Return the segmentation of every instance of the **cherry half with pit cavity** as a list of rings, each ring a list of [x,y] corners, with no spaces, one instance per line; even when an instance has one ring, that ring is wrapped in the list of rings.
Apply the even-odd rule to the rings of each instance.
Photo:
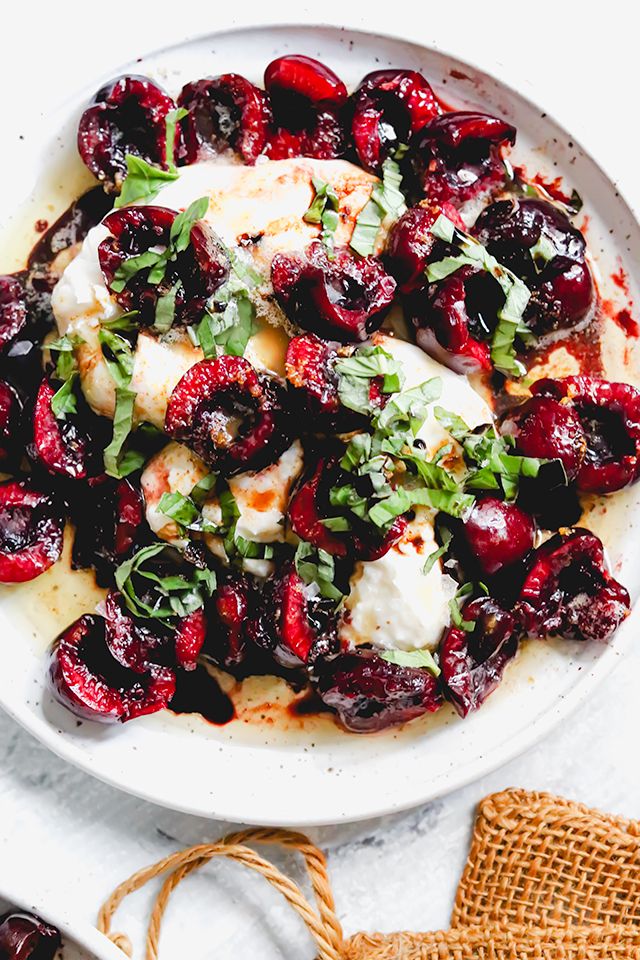
[[[61,936],[59,931],[35,915],[19,911],[13,910],[0,916],[0,960],[53,960],[61,945]]]
[[[542,459],[559,460],[562,464],[568,481],[572,483],[576,478],[584,459],[586,448],[586,438],[579,416],[571,404],[536,391],[536,383],[532,388],[534,396],[510,410],[502,421],[500,428],[501,434],[514,437],[516,451],[524,456]]]
[[[427,713],[437,711],[442,704],[442,697],[437,680],[429,671],[388,662],[372,650],[364,649],[354,652],[345,652],[316,666],[316,683],[318,692],[323,702],[336,711],[340,724],[348,731],[356,733],[371,733],[412,720]]]
[[[229,570],[220,575],[215,593],[208,605],[208,630],[204,650],[205,655],[223,669],[236,670],[242,665],[247,656],[249,618],[253,615],[254,595],[255,591],[248,577],[237,571]]]
[[[358,258],[346,247],[336,248],[331,259],[322,241],[313,241],[302,254],[279,253],[273,258],[271,277],[276,298],[289,319],[303,329],[315,333],[324,338],[338,340],[343,343],[363,341],[381,325],[395,295],[396,282],[385,270],[381,262],[373,257]]]
[[[271,122],[271,110],[268,98],[262,90],[240,75],[230,73],[191,82],[184,86],[178,99],[178,105],[189,110],[189,115],[185,120],[185,136],[188,162],[193,163],[229,149],[235,150],[246,164],[254,164],[259,155],[265,151]]]
[[[28,318],[24,287],[19,278],[12,275],[1,275],[0,280],[0,352],[4,352],[26,325]]]
[[[171,394],[165,420],[165,431],[174,439],[183,442],[192,449],[215,471],[227,476],[240,472],[259,469],[275,461],[290,443],[290,419],[285,391],[277,381],[257,372],[249,362],[241,357],[224,355],[214,359],[200,361],[186,372]]]
[[[203,220],[196,221],[191,228],[188,246],[167,263],[162,278],[156,283],[149,280],[152,267],[146,267],[132,274],[120,290],[119,270],[126,270],[127,262],[146,253],[152,248],[165,248],[169,245],[171,229],[178,214],[168,208],[156,206],[131,206],[112,212],[102,221],[111,234],[101,242],[98,249],[100,267],[107,285],[122,308],[127,311],[139,310],[141,324],[150,325],[155,322],[157,303],[162,296],[175,293],[174,322],[188,324],[201,320],[207,302],[214,292],[229,278],[229,261],[223,246],[207,222]]]
[[[0,485],[0,583],[13,583],[29,581],[43,573],[59,559],[63,543],[64,518],[50,495],[36,489],[27,481],[8,481]]]
[[[147,77],[135,75],[124,75],[108,83],[95,94],[92,104],[82,114],[78,129],[77,142],[80,156],[91,172],[108,186],[113,187],[120,184],[127,171],[126,154],[132,154],[155,166],[166,168],[167,133],[166,128],[166,115],[175,108],[175,103],[169,95]],[[183,152],[180,130],[177,128],[172,161],[178,160]]]
[[[90,438],[80,427],[77,417],[72,414],[67,416],[64,420],[56,418],[51,406],[51,402],[56,392],[50,381],[46,378],[42,381],[36,400],[34,410],[33,441],[33,455],[35,460],[50,473],[75,480],[86,478],[92,451]]]

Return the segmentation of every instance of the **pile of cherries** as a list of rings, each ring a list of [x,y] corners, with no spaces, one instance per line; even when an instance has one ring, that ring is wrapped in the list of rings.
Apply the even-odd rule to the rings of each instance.
[[[302,578],[285,547],[264,585],[233,566],[218,568],[218,587],[206,605],[168,625],[132,614],[114,583],[114,569],[154,539],[146,522],[139,471],[120,481],[105,475],[101,455],[109,439],[109,423],[92,413],[80,395],[62,420],[53,414],[52,399],[60,386],[52,362],[42,366],[38,347],[53,324],[49,297],[55,278],[52,254],[81,236],[106,213],[98,201],[93,219],[83,198],[34,252],[25,272],[0,278],[0,461],[15,477],[0,486],[0,582],[28,581],[46,571],[61,555],[65,517],[75,522],[73,566],[91,568],[109,592],[99,614],[82,616],[59,637],[51,651],[50,680],[56,696],[81,718],[120,722],[170,706],[181,676],[195,669],[201,657],[240,677],[266,669],[283,673],[295,683],[309,682],[347,730],[371,732],[438,709],[447,698],[464,717],[493,691],[524,635],[605,642],[629,612],[629,594],[607,571],[602,544],[593,533],[570,525],[578,520],[577,492],[610,494],[640,477],[640,393],[632,387],[585,375],[535,382],[529,399],[507,411],[496,425],[518,454],[548,461],[535,479],[523,479],[517,503],[484,493],[464,519],[441,518],[450,532],[444,567],[460,580],[485,584],[489,595],[471,595],[444,636],[437,656],[441,673],[387,661],[372,648],[342,649],[335,604]],[[392,69],[371,72],[351,96],[332,70],[305,56],[284,56],[267,66],[264,91],[236,73],[194,81],[174,100],[147,77],[123,76],[100,90],[81,118],[77,140],[82,159],[109,191],[120,188],[130,153],[157,167],[192,163],[231,149],[247,164],[290,157],[346,158],[379,175],[387,158],[398,158],[410,206],[392,228],[382,255],[361,257],[345,246],[330,253],[319,239],[300,253],[275,255],[271,278],[276,299],[299,333],[288,342],[285,383],[256,369],[243,357],[221,356],[194,364],[169,397],[164,433],[188,446],[222,479],[273,464],[297,435],[304,439],[306,470],[288,503],[287,524],[300,539],[333,558],[336,584],[346,590],[355,561],[379,560],[402,537],[412,513],[400,516],[382,533],[350,515],[348,525],[325,524],[342,512],[330,499],[330,490],[351,478],[340,464],[345,445],[334,435],[370,427],[367,417],[343,406],[335,366],[380,327],[396,296],[400,296],[420,347],[458,372],[483,371],[498,390],[503,380],[493,369],[489,344],[504,297],[487,272],[468,264],[437,282],[427,282],[426,268],[453,252],[432,228],[442,215],[463,231],[462,205],[481,197],[486,203],[470,233],[526,284],[531,294],[523,320],[538,341],[574,330],[592,319],[595,285],[586,259],[584,238],[558,206],[505,191],[503,152],[515,139],[514,127],[492,115],[448,110],[418,72]],[[158,284],[142,268],[124,286],[117,281],[124,262],[169,244],[176,212],[149,204],[113,211],[103,220],[110,234],[99,246],[99,261],[106,283],[123,310],[137,311],[140,326],[153,323],[159,296],[176,290],[174,324],[185,326],[200,318],[205,304],[230,275],[229,257],[208,224],[199,220]],[[175,562],[196,571],[216,562],[195,539]],[[173,160],[167,157],[167,115],[178,106],[188,111],[177,124]],[[372,408],[389,402],[380,378],[372,378],[368,396]],[[549,500],[564,505],[549,520]],[[542,528],[553,534],[540,544]]]

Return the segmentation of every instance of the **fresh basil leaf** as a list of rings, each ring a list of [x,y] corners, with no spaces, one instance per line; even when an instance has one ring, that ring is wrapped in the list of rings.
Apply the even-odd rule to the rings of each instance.
[[[170,233],[170,243],[176,254],[185,251],[190,244],[191,231],[196,222],[204,218],[209,208],[209,198],[205,196],[194,201],[188,206],[186,210],[178,214],[172,225]]]
[[[169,291],[157,299],[153,328],[160,333],[167,333],[171,328],[175,318],[175,311],[176,297],[182,285],[181,281],[177,281]]]
[[[131,431],[133,422],[133,415],[136,393],[126,387],[116,386],[115,397],[115,405],[112,440],[104,451],[104,460],[105,472],[110,476],[120,479],[123,475],[120,462],[123,455],[123,449],[125,442]],[[128,460],[127,467],[132,462]]]
[[[454,238],[455,230],[455,226],[452,221],[443,214],[440,214],[436,220],[430,228],[430,232],[438,239],[442,240],[447,243],[452,243]]]
[[[402,666],[420,669],[426,669],[435,677],[439,676],[441,671],[429,650],[423,649],[409,651],[395,650],[387,650],[380,652],[379,656],[386,661],[390,663]]]
[[[339,198],[333,187],[314,175],[312,181],[315,192],[314,199],[302,218],[307,222],[321,224],[322,228],[320,238],[330,254],[334,251],[334,235],[339,223]]]
[[[186,528],[197,521],[200,517],[200,512],[194,502],[188,497],[178,492],[164,493],[163,494],[158,504],[158,510],[166,516],[177,523],[181,527]]]
[[[449,605],[450,614],[453,625],[466,632],[472,632],[475,628],[475,621],[464,620],[462,614],[462,609],[468,599],[474,592],[474,587],[472,583],[466,583],[461,586],[456,593],[455,597],[450,600]]]
[[[168,169],[175,172],[175,144],[176,130],[178,122],[188,115],[188,110],[182,107],[179,107],[172,110],[168,111],[165,117],[166,135],[166,145],[165,162]]]
[[[101,345],[103,357],[116,387],[127,387],[130,382],[133,373],[134,359],[132,348],[128,341],[118,334],[101,327],[98,333],[98,338]]]
[[[334,585],[335,569],[334,559],[331,554],[304,541],[300,541],[296,551],[294,559],[296,570],[305,583],[309,585],[316,584],[322,597],[339,602],[344,594]]]
[[[77,413],[77,402],[73,390],[77,376],[76,372],[72,372],[51,399],[51,409],[56,419],[65,420],[68,414],[72,414]]]
[[[463,439],[470,431],[468,426],[462,418],[454,412],[447,410],[440,406],[435,406],[433,412],[436,419],[451,436],[456,440]]]
[[[427,558],[423,567],[422,572],[425,575],[429,574],[435,564],[447,551],[450,545],[452,538],[452,533],[448,528],[444,527],[441,530],[441,536],[442,542],[441,546],[431,553]]]
[[[399,166],[396,161],[388,157],[383,164],[383,176],[382,183],[375,184],[371,193],[371,197],[359,214],[356,220],[350,243],[350,247],[363,257],[374,254],[381,226],[386,217],[398,218],[406,210],[405,199],[401,190],[402,176]]]
[[[325,518],[320,521],[327,529],[333,532],[343,532],[351,530],[351,525],[347,517],[335,516],[337,517]]]
[[[426,419],[429,405],[440,397],[442,390],[442,382],[439,377],[435,377],[423,383],[394,395],[381,410],[377,413],[376,422],[378,429],[388,432],[394,432],[400,428],[410,430],[415,436]]]
[[[143,159],[133,154],[127,154],[125,158],[127,171],[119,196],[115,200],[114,207],[119,208],[125,205],[147,203],[154,199],[165,185],[178,179],[178,174],[175,168],[167,170],[153,166]]]
[[[167,251],[160,251],[148,250],[141,254],[127,259],[120,264],[116,270],[113,279],[110,284],[110,289],[114,292],[118,293],[123,291],[127,283],[139,272],[148,268],[157,268],[162,267],[162,273],[159,279],[151,282],[159,282],[164,275],[167,259]]]
[[[139,316],[139,310],[134,310],[123,314],[110,320],[102,320],[100,324],[102,328],[112,332],[127,333],[136,332],[139,328],[139,324],[133,322],[133,318]]]
[[[208,498],[210,493],[215,489],[217,479],[217,475],[213,473],[209,473],[198,482],[193,488],[190,493],[190,498],[197,506],[201,507]]]
[[[535,245],[529,248],[529,252],[537,267],[540,261],[543,267],[557,255],[557,251],[555,245],[547,234],[541,231],[538,241]]]
[[[176,615],[182,617],[202,607],[216,589],[215,571],[208,569],[194,569],[189,579],[182,573],[163,577],[144,566],[164,551],[170,549],[167,543],[154,543],[140,549],[135,555],[118,566],[115,572],[115,580],[127,606],[136,616],[161,620],[174,627]]]

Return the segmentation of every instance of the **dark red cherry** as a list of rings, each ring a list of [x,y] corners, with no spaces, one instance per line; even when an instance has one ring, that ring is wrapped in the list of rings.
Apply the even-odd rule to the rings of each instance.
[[[404,312],[411,318],[416,334],[417,344],[435,359],[459,373],[488,372],[492,367],[489,345],[487,341],[499,307],[500,288],[489,275],[466,264],[443,280],[407,298]]]
[[[384,260],[386,268],[396,281],[398,290],[402,294],[410,294],[426,286],[425,270],[429,259],[438,259],[433,252],[436,244],[441,243],[430,230],[438,218],[442,214],[464,232],[466,228],[457,211],[451,204],[446,203],[441,206],[433,204],[409,208],[394,224],[389,233]]]
[[[515,142],[516,130],[511,124],[488,114],[462,111],[446,113],[433,119],[411,139],[409,159],[415,175],[426,198],[436,202],[447,201],[459,205],[501,184],[505,177],[502,154],[506,146]]]
[[[61,945],[61,939],[60,932],[33,914],[13,910],[0,916],[0,960],[53,960]]]
[[[338,647],[336,622],[334,612],[335,604],[323,599],[312,586],[305,584],[292,563],[286,563],[267,580],[259,599],[256,616],[249,624],[249,635],[254,643],[271,654],[278,664],[286,668],[298,668],[335,651]]]
[[[2,275],[0,279],[0,352],[4,352],[8,346],[24,328],[27,322],[27,310],[24,287],[18,278],[11,275]]]
[[[533,549],[536,529],[534,519],[514,503],[509,503],[491,496],[486,496],[477,499],[469,515],[461,524],[460,532],[467,548],[482,574],[491,577],[514,565],[522,562]]]
[[[373,257],[358,258],[346,247],[336,248],[332,259],[321,241],[313,241],[302,254],[278,254],[273,258],[271,277],[275,294],[282,308],[291,321],[304,329],[329,339],[335,339],[344,343],[364,340],[380,326],[393,301],[396,287],[395,281],[385,270],[380,261]]]
[[[621,623],[629,615],[630,601],[628,591],[610,575],[605,566],[603,546],[598,537],[586,530],[577,528],[562,530],[536,550],[520,593],[519,608],[526,630],[530,635],[544,637],[551,634],[567,639],[607,642]]]
[[[178,621],[175,632],[174,643],[175,657],[177,666],[188,671],[194,671],[198,664],[198,660],[207,636],[207,623],[203,607],[199,608]]]
[[[591,376],[573,376],[555,380],[545,379],[537,381],[531,389],[535,394],[554,397],[572,408],[579,420],[585,439],[584,455],[577,473],[577,486],[581,491],[604,494],[614,492],[636,481],[640,476],[640,390],[628,384],[611,382]]]
[[[317,429],[346,432],[366,426],[366,418],[342,405],[338,391],[338,377],[334,366],[339,357],[351,355],[353,347],[345,347],[337,342],[324,340],[312,334],[293,337],[288,344],[285,367],[287,380],[293,389],[294,396],[302,413],[317,419]],[[382,378],[373,378],[370,383],[370,402],[376,406],[383,406],[389,397],[380,391],[377,380]]]
[[[299,538],[335,556],[372,561],[381,558],[402,537],[408,520],[403,516],[397,517],[384,535],[371,525],[361,522],[354,516],[349,516],[350,530],[343,532],[333,532],[321,521],[344,513],[341,509],[330,504],[329,493],[332,486],[338,483],[341,473],[337,460],[321,458],[317,461],[312,473],[299,484],[289,503],[288,516],[291,527]]]
[[[208,621],[209,625],[205,651],[206,655],[220,667],[233,670],[243,663],[247,654],[247,639],[248,623],[253,610],[254,592],[248,577],[236,571],[226,571],[223,579],[219,580],[217,588],[208,609]]]
[[[268,99],[263,91],[238,74],[231,73],[191,82],[184,86],[178,99],[178,105],[189,110],[189,116],[185,122],[188,162],[193,163],[230,148],[237,152],[246,164],[253,164],[265,148],[271,120],[271,111]]]
[[[108,652],[121,666],[138,674],[146,673],[150,663],[158,660],[160,650],[166,646],[166,631],[160,624],[135,618],[126,606],[124,598],[117,590],[110,590],[104,602],[104,619],[105,641]]]
[[[569,482],[575,480],[585,455],[586,439],[580,420],[572,405],[542,394],[538,394],[508,412],[500,427],[500,433],[514,437],[517,451],[521,455],[542,459],[557,459],[561,461]]]
[[[516,618],[497,604],[493,599],[486,597],[471,601],[463,607],[462,616],[465,622],[476,624],[470,633],[457,626],[451,626],[444,635],[440,650],[440,665],[446,694],[462,717],[477,709],[495,689],[501,680],[505,667],[517,652],[520,631]]]
[[[154,324],[156,317],[156,309],[159,298],[175,290],[174,322],[189,324],[200,320],[210,296],[227,280],[229,273],[229,260],[223,247],[206,220],[197,221],[191,228],[189,246],[167,264],[163,278],[157,283],[149,282],[150,268],[145,268],[133,274],[121,291],[117,273],[128,261],[147,252],[150,248],[165,247],[169,244],[171,228],[178,214],[167,208],[155,206],[131,206],[111,212],[103,221],[111,235],[99,243],[98,254],[101,269],[106,282],[119,304],[127,311],[139,310],[142,324]],[[118,289],[113,289],[114,281]]]
[[[362,649],[351,653],[343,653],[318,665],[317,690],[323,702],[336,711],[340,724],[353,733],[371,733],[412,720],[429,712],[435,712],[442,704],[442,698],[437,681],[429,671],[390,663],[371,650]]]
[[[135,155],[156,166],[166,167],[166,117],[176,104],[163,90],[148,78],[135,75],[126,75],[112,81],[97,92],[92,103],[84,112],[79,123],[77,143],[80,155],[89,170],[100,180],[111,186],[119,184],[126,173],[126,154]],[[183,149],[179,127],[175,139],[173,161],[180,157]]]
[[[94,568],[99,585],[111,585],[113,567],[129,556],[134,545],[140,544],[150,537],[150,531],[145,520],[144,503],[138,482],[127,478],[117,481],[104,477],[90,480],[88,486],[82,490],[82,495],[72,499],[71,510],[75,528],[72,561],[73,568]]]
[[[531,295],[524,317],[525,321],[537,335],[542,335],[576,326],[588,315],[593,301],[594,287],[590,270],[585,259],[586,244],[583,235],[571,223],[565,213],[549,202],[532,199],[512,199],[493,203],[481,213],[472,230],[477,237],[501,263],[513,270],[528,285]],[[546,244],[547,248],[542,258],[538,251]]]
[[[366,169],[375,173],[380,172],[384,159],[393,155],[401,144],[408,144],[410,138],[442,111],[429,82],[417,71],[386,69],[368,73],[352,96],[352,109],[351,132],[359,163]]]
[[[23,403],[16,389],[8,382],[0,379],[0,466],[4,467],[12,463],[18,455],[23,444],[21,423],[23,411]]]
[[[71,415],[63,420],[56,418],[51,407],[51,402],[56,392],[50,381],[46,377],[42,382],[37,396],[34,410],[33,443],[34,457],[48,472],[72,479],[81,479],[87,476],[91,444],[90,439],[78,424],[77,417]]]
[[[116,558],[122,559],[127,555],[136,541],[140,528],[144,521],[144,502],[140,488],[129,479],[125,478],[117,482],[115,494],[115,529],[113,547]]]
[[[259,469],[275,461],[290,443],[290,428],[285,391],[275,380],[257,372],[248,361],[241,357],[224,355],[211,360],[204,360],[191,367],[178,383],[170,397],[165,420],[165,430],[172,438],[183,442],[192,449],[215,471],[227,476],[240,472]]]
[[[175,692],[175,673],[169,668],[148,662],[146,672],[138,672],[124,666],[114,657],[106,642],[105,620],[91,615],[83,615],[58,637],[51,650],[48,677],[51,690],[56,699],[79,718],[103,722],[122,722],[164,709]]]
[[[309,156],[321,159],[329,159],[342,156],[345,151],[345,137],[339,111],[347,96],[346,87],[334,72],[318,61],[302,55],[288,55],[272,61],[265,70],[265,86],[270,98],[273,114],[273,125],[267,145],[267,155],[274,160],[290,157]]]
[[[64,520],[51,496],[35,489],[26,481],[10,481],[0,485],[0,582],[9,583],[29,581],[40,575],[58,560],[62,550],[63,540]]]

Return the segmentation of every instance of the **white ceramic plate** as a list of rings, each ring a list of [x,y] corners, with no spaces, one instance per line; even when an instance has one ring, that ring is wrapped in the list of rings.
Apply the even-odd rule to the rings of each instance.
[[[56,956],[56,960],[122,960],[123,954],[102,934],[95,928],[86,923],[80,923],[69,916],[66,910],[53,906],[34,895],[32,888],[26,891],[26,886],[15,886],[4,877],[0,890],[0,915],[11,910],[23,911],[34,914],[59,930],[62,936],[62,949]]]
[[[526,644],[501,686],[477,714],[462,723],[449,708],[399,730],[369,737],[342,734],[328,718],[294,719],[277,702],[283,690],[264,680],[254,680],[245,688],[241,718],[222,728],[213,727],[197,717],[178,717],[165,713],[114,728],[82,723],[52,701],[44,689],[43,653],[54,635],[89,606],[88,575],[75,577],[71,589],[61,564],[27,588],[5,589],[0,596],[0,704],[52,750],[101,779],[157,803],[200,815],[254,823],[304,825],[366,818],[417,805],[469,782],[517,755],[550,730],[586,697],[623,654],[633,635],[636,616],[628,620],[609,647],[549,642]],[[401,40],[321,27],[280,27],[235,31],[191,41],[113,70],[112,76],[130,70],[154,75],[175,93],[187,79],[234,70],[258,81],[271,58],[287,52],[304,52],[329,63],[351,87],[369,70],[391,65],[422,70],[445,99],[455,105],[474,105],[512,120],[519,130],[514,160],[552,177],[561,176],[587,200],[579,224],[586,224],[603,297],[626,306],[620,290],[607,278],[623,261],[631,277],[637,272],[640,230],[630,210],[602,170],[546,112],[482,72],[451,57]],[[0,252],[1,271],[20,268],[23,254],[34,239],[33,222],[50,206],[50,220],[89,182],[75,154],[75,127],[84,104],[99,84],[97,80],[56,116],[47,118],[16,143],[14,168],[0,186],[0,212],[7,216]],[[605,539],[616,573],[636,598],[640,583],[635,515],[640,502],[640,486],[595,509],[589,524]],[[613,322],[607,337],[612,376],[638,381],[620,365],[638,369],[637,356]]]

